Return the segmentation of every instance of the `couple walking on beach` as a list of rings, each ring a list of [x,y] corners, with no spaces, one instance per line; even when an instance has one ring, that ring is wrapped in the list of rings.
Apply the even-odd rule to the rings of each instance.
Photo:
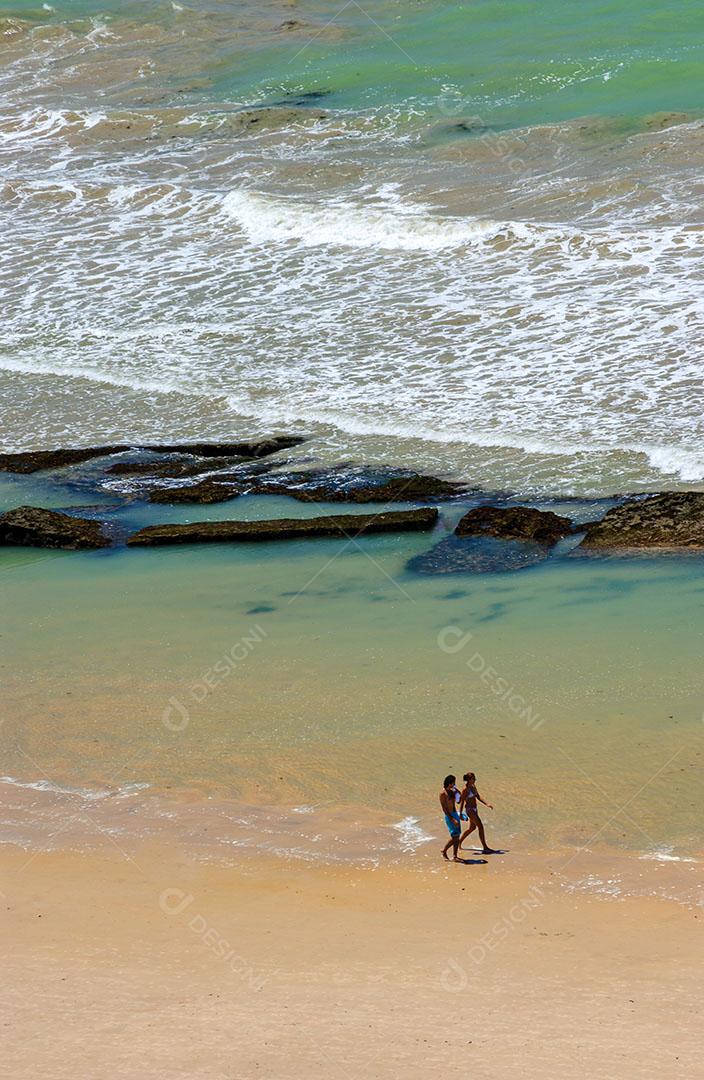
[[[465,786],[461,793],[456,784],[456,777],[450,773],[443,782],[443,790],[440,794],[440,803],[451,838],[442,850],[443,857],[449,861],[448,850],[453,847],[453,861],[460,861],[458,854],[460,847],[467,837],[476,829],[482,844],[482,854],[495,853],[487,844],[483,824],[478,814],[477,801],[491,809],[494,808],[480,796],[476,786],[476,777],[472,771],[463,775]],[[469,821],[469,827],[462,834],[462,821]]]

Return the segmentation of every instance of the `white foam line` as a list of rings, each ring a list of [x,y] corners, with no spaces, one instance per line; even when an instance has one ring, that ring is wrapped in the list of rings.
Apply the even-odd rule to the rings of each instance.
[[[415,852],[418,846],[429,842],[436,838],[424,832],[419,823],[419,818],[408,816],[398,822],[393,824],[392,828],[400,834],[400,845],[403,851],[409,852]]]
[[[642,860],[665,862],[696,863],[696,859],[689,857],[672,855],[671,848],[667,850],[658,850],[644,854],[638,857]]]
[[[400,205],[393,209],[358,206],[335,201],[317,205],[307,204],[281,196],[273,198],[247,190],[237,190],[224,196],[222,207],[244,230],[252,242],[259,243],[295,240],[306,246],[329,245],[387,250],[419,250],[432,251],[469,244],[488,233],[495,233],[500,227],[497,222],[474,219],[433,218],[417,207],[410,208]]]
[[[595,456],[622,453],[643,456],[655,470],[667,476],[677,476],[682,482],[693,483],[704,479],[704,454],[684,447],[669,446],[650,446],[628,443],[576,443],[523,436],[518,433],[446,428],[442,429],[381,422],[367,422],[333,411],[322,409],[308,409],[304,412],[284,406],[258,405],[239,397],[222,395],[225,405],[239,416],[272,423],[316,423],[355,435],[375,437],[384,436],[434,443],[502,450],[518,450],[531,455],[555,457]],[[221,395],[210,396],[206,390],[195,389],[172,380],[145,380],[120,376],[75,365],[38,367],[26,362],[0,358],[0,371],[43,377],[67,378],[123,388],[132,392],[145,391],[159,394],[218,400]]]
[[[91,789],[75,788],[68,786],[62,786],[45,779],[34,781],[22,781],[16,778],[8,776],[0,776],[0,783],[19,788],[55,794],[77,796],[88,801],[96,801],[111,797],[117,797],[124,798],[147,788],[150,785],[143,783],[136,783],[113,789]]]
[[[23,374],[38,377],[48,377],[69,378],[78,380],[82,379],[95,383],[119,387],[133,391],[147,391],[164,395],[175,394],[190,397],[207,396],[183,385],[169,382],[163,378],[158,380],[141,380],[102,372],[76,365],[57,365],[53,367],[38,367],[26,362],[3,358],[0,361],[0,371]]]
[[[622,453],[644,456],[652,467],[665,475],[676,475],[684,482],[694,482],[704,479],[704,453],[680,447],[654,446],[626,443],[571,442],[529,437],[508,432],[504,429],[500,432],[446,428],[421,427],[410,425],[365,421],[333,411],[310,409],[304,414],[297,410],[288,408],[256,407],[237,397],[231,396],[227,400],[233,409],[241,415],[273,422],[315,422],[332,426],[348,434],[374,437],[379,436],[417,440],[426,442],[478,447],[485,449],[511,449],[538,456],[565,457],[604,455]]]

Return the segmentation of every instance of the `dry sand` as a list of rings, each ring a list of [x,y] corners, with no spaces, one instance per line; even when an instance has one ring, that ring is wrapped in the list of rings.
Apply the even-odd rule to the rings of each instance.
[[[49,1077],[53,1080],[137,1080],[184,1077],[194,1080],[365,1078],[426,1078],[446,1068],[487,1078],[625,1080],[703,1076],[700,1008],[704,986],[701,910],[657,899],[616,899],[564,892],[546,867],[516,871],[496,862],[485,866],[445,866],[430,859],[406,869],[328,869],[270,861],[225,867],[193,862],[172,851],[142,849],[132,862],[115,855],[34,854],[5,846],[0,863],[6,965],[2,985],[5,1032],[3,1063],[12,1080]]]

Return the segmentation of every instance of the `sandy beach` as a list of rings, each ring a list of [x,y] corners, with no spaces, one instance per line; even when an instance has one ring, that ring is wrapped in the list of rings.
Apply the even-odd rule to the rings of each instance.
[[[493,1078],[691,1078],[702,1075],[698,1006],[704,986],[701,911],[667,901],[568,894],[553,886],[548,862],[521,872],[494,865],[435,866],[369,871],[314,868],[269,860],[220,868],[162,849],[143,848],[132,861],[115,855],[33,854],[5,848],[1,863],[6,958],[3,991],[6,1032],[4,1063],[14,1080],[40,1076],[97,1080],[186,1077],[190,1080],[243,1080],[258,1076],[290,1080],[317,1080],[327,1077],[424,1078],[442,1069],[471,1070]]]

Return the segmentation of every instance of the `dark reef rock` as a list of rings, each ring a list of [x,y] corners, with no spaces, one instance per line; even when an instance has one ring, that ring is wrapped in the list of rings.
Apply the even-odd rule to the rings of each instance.
[[[448,536],[431,549],[410,559],[406,566],[407,570],[424,575],[499,573],[526,569],[544,561],[548,558],[549,550],[543,543],[499,540],[493,538]]]
[[[243,487],[209,478],[205,478],[197,483],[183,487],[167,487],[157,488],[149,492],[149,501],[153,503],[174,505],[179,504],[198,504],[207,505],[227,501],[234,498],[243,493]]]
[[[413,510],[361,515],[342,515],[303,519],[286,519],[262,521],[224,521],[158,525],[144,528],[129,538],[127,542],[130,546],[147,546],[204,542],[236,542],[281,540],[311,537],[353,538],[363,534],[432,529],[439,514],[434,507]]]
[[[386,469],[356,469],[347,467],[301,470],[274,473],[264,469],[257,474],[247,467],[221,475],[208,477],[195,485],[154,489],[150,494],[150,501],[161,503],[207,503],[225,501],[242,494],[265,495],[283,495],[305,502],[326,502],[354,504],[426,501],[454,497],[466,494],[466,488],[455,483],[410,472],[396,472]]]
[[[82,463],[91,459],[126,452],[131,448],[126,445],[111,445],[94,447],[76,448],[67,448],[44,451],[33,451],[21,453],[8,453],[0,454],[0,471],[28,474],[43,470],[55,469]]]
[[[704,492],[665,492],[654,495],[631,500],[608,511],[602,520],[585,524],[586,536],[576,550],[580,553],[583,549],[634,548],[676,549],[681,548],[704,548]]]
[[[138,448],[160,453],[188,454],[200,457],[239,457],[249,459],[256,459],[274,454],[282,450],[294,448],[306,441],[302,436],[280,436],[265,439],[228,443],[230,442],[216,443],[199,442],[180,444],[139,444]]]
[[[528,541],[552,545],[572,532],[573,524],[571,520],[549,511],[542,511],[524,506],[506,507],[482,506],[471,510],[461,519],[455,530],[457,536],[479,536],[494,537],[499,539]]]
[[[273,474],[265,477],[256,483],[252,489],[252,493],[287,495],[303,502],[343,502],[347,503],[408,502],[455,497],[466,493],[466,487],[460,484],[408,471],[398,471],[380,468],[374,469],[343,467]]]
[[[209,458],[233,457],[251,460],[261,458],[298,445],[305,441],[304,437],[292,436],[282,436],[258,440],[251,440],[233,443],[217,443],[199,442],[176,444],[155,444],[139,443],[73,448],[0,454],[0,471],[28,474],[43,470],[55,469],[85,462],[97,458],[138,450],[145,450],[160,454],[178,454]]]
[[[190,458],[178,458],[156,459],[149,461],[138,461],[118,462],[105,469],[106,474],[110,476],[132,478],[147,477],[151,479],[176,479],[202,475],[203,473],[232,467],[248,459],[238,457],[216,458],[201,459],[195,462]]]
[[[110,540],[104,536],[99,522],[69,515],[47,509],[27,506],[22,506],[0,515],[0,545],[23,546],[75,550],[102,548],[110,545]]]

